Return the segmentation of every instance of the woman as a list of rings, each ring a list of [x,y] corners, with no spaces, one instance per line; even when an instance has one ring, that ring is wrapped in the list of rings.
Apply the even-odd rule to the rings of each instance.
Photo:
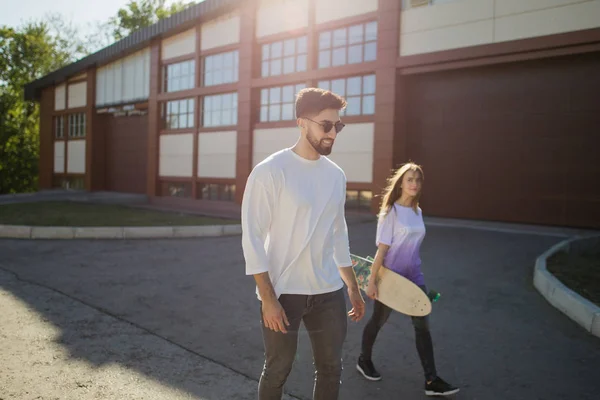
[[[382,378],[376,370],[371,359],[373,346],[378,333],[388,319],[392,310],[377,300],[377,286],[375,281],[379,268],[383,265],[412,281],[427,292],[420,264],[419,249],[425,235],[425,227],[419,202],[424,175],[421,167],[413,163],[406,163],[388,179],[388,187],[385,189],[379,215],[376,238],[377,252],[371,270],[371,275],[366,292],[367,296],[374,300],[374,308],[372,316],[364,328],[362,340],[362,349],[356,368],[366,379],[377,381]],[[425,394],[431,396],[443,396],[457,393],[459,389],[447,383],[437,375],[434,359],[432,340],[429,330],[428,316],[424,317],[412,317],[415,333],[416,345],[425,376]]]

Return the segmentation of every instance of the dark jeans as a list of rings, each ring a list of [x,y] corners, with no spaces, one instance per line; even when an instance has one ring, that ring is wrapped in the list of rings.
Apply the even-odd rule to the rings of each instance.
[[[296,353],[300,323],[303,321],[310,338],[312,346],[313,360],[316,372],[313,393],[313,400],[334,400],[338,399],[342,367],[342,347],[346,336],[347,324],[346,304],[343,289],[334,292],[317,295],[295,295],[283,294],[278,298],[287,316],[290,326],[286,327],[288,333],[275,332],[265,327],[262,318],[262,306],[261,310],[261,322],[265,352],[265,361],[259,384],[259,400],[281,400],[283,387],[291,370]]]
[[[433,380],[437,375],[434,358],[433,347],[432,341],[429,329],[429,322],[428,315],[424,317],[411,317],[415,332],[415,336],[416,346],[424,372],[427,381]],[[380,302],[376,300],[374,302],[373,313],[370,319],[364,328],[362,340],[362,355],[366,360],[371,360],[373,346],[379,332],[390,316],[392,309]],[[421,289],[426,292],[426,288],[422,285]]]

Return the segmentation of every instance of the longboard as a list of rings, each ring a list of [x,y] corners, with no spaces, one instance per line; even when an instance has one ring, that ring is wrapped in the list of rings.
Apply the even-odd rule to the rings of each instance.
[[[377,276],[378,301],[401,313],[411,316],[425,316],[431,313],[432,306],[431,301],[429,297],[420,287],[401,275],[383,266],[380,266]],[[359,288],[365,292],[366,291],[371,273],[371,267],[373,260],[351,254],[352,265],[358,282]]]

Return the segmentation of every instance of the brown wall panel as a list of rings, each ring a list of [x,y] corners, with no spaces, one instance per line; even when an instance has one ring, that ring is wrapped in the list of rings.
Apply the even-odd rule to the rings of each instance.
[[[600,146],[600,119],[598,112],[600,81],[592,72],[600,70],[600,53],[576,56],[414,76],[407,79],[407,100],[405,110],[407,121],[407,157],[423,165],[425,170],[425,190],[422,202],[426,214],[448,217],[587,227],[600,227],[600,164],[595,160]]]
[[[104,121],[106,136],[106,178],[107,190],[112,191],[143,194],[147,192],[147,179],[146,172],[148,168],[148,115],[144,116],[135,116],[121,117],[107,116]]]

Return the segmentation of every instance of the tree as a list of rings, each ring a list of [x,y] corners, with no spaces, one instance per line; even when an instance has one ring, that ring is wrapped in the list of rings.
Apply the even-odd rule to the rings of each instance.
[[[39,107],[36,103],[24,101],[23,89],[26,84],[47,74],[73,61],[72,50],[64,36],[52,34],[49,24],[41,22],[27,24],[18,30],[0,26],[0,194],[34,191],[37,185],[39,146]]]
[[[159,20],[165,18],[186,8],[196,3],[192,1],[187,3],[181,0],[176,1],[168,7],[165,6],[166,0],[131,0],[125,7],[120,9],[115,17],[110,19],[110,23],[114,26],[113,35],[115,40],[119,40],[127,36],[137,30],[155,23]]]

